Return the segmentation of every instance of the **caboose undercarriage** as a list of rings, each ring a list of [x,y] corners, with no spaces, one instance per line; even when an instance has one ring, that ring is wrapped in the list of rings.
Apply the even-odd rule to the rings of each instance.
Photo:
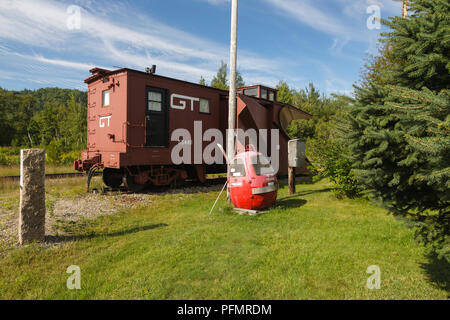
[[[90,159],[84,161],[80,159],[75,162],[75,170],[88,172],[87,191],[89,191],[89,185],[94,173],[101,171],[102,180],[105,185],[114,189],[120,188],[122,185],[129,190],[136,192],[142,191],[144,188],[152,186],[159,187],[174,185],[187,179],[200,181],[202,183],[206,181],[206,174],[213,173],[222,173],[226,172],[226,165],[139,165],[127,166],[120,168],[113,168],[105,167],[100,160],[102,156],[95,156],[94,161]]]

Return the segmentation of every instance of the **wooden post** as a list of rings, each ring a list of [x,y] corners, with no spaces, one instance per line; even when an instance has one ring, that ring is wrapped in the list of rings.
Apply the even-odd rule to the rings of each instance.
[[[295,168],[305,166],[305,142],[299,139],[294,140],[290,140],[288,143],[288,178],[289,194],[295,194]]]
[[[295,168],[289,166],[288,171],[288,178],[289,194],[295,194],[296,190],[295,189]]]

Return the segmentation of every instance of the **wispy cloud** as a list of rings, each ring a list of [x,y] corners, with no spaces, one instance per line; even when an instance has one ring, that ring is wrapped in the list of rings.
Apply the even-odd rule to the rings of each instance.
[[[99,66],[92,63],[91,64],[85,63],[81,63],[68,60],[47,58],[39,54],[32,55],[24,54],[17,52],[15,52],[8,48],[0,46],[0,53],[4,56],[15,56],[20,58],[25,61],[34,61],[49,65],[54,65],[66,68],[77,69],[82,71],[86,71],[94,67]],[[31,66],[35,68],[37,66]]]
[[[337,18],[332,14],[316,7],[310,1],[306,0],[299,1],[295,0],[264,0],[268,3],[279,9],[286,15],[312,28],[325,33],[340,36],[351,37],[354,32],[354,30],[349,29],[344,22]]]
[[[70,4],[45,0],[5,0],[0,2],[0,39],[6,39],[13,43],[20,43],[34,48],[39,51],[46,51],[47,54],[30,55],[38,62],[86,71],[91,67],[91,63],[130,66],[141,69],[151,64],[157,64],[159,71],[166,75],[197,82],[201,75],[210,79],[222,60],[228,61],[228,46],[210,40],[204,39],[164,24],[149,16],[138,12],[127,4],[114,3],[110,5],[105,1],[81,1],[77,3],[84,5],[81,13],[80,30],[70,30],[67,26],[68,13],[67,9]],[[239,66],[244,75],[280,78],[280,72],[276,61],[259,56],[252,52],[240,50]],[[69,62],[67,55],[76,60]],[[57,58],[50,58],[48,54],[51,54]],[[213,3],[225,2],[220,0]],[[84,59],[90,59],[89,63]]]
[[[401,13],[401,3],[390,0],[338,0],[326,2],[322,0],[313,1],[309,0],[263,0],[279,10],[279,12],[311,28],[332,36],[341,38],[346,41],[353,40],[361,42],[369,42],[367,35],[372,32],[366,27],[366,22],[369,17],[366,10],[370,5],[377,5],[380,7],[382,16],[386,17]]]
[[[362,44],[367,47],[365,54],[377,54],[378,50],[377,45],[381,29],[368,29],[367,22],[371,15],[366,10],[373,5],[379,6],[381,17],[385,18],[401,14],[401,2],[390,0],[336,0],[332,1],[318,0],[263,0],[275,8],[277,13],[289,17],[293,20],[298,22],[322,33],[330,38],[330,44],[329,51],[334,56],[339,56],[348,60],[357,60],[361,61],[361,57],[356,57],[343,50],[352,42]]]
[[[46,58],[42,56],[34,56],[36,57],[32,57],[37,61],[44,63],[49,64],[60,66],[68,68],[72,68],[82,70],[88,70],[90,69],[95,66],[93,64],[89,64],[81,63],[70,61],[58,59],[52,59]]]
[[[200,0],[198,1],[206,2],[212,5],[221,5],[226,4],[231,2],[231,0]]]
[[[58,2],[49,0],[0,0],[0,79],[13,78],[25,84],[27,81],[41,84],[83,88],[82,79],[88,75],[88,70],[94,66],[110,68],[114,66],[129,67],[143,70],[147,65],[156,64],[158,73],[167,76],[195,82],[202,76],[209,80],[213,77],[222,60],[228,62],[229,51],[228,41],[220,42],[196,35],[162,22],[151,15],[151,12],[142,12],[131,2],[126,2],[99,0],[63,0]],[[318,66],[309,76],[305,74],[305,62],[300,54],[284,59],[277,56],[275,50],[266,55],[260,51],[245,50],[245,43],[240,42],[238,67],[248,84],[259,83],[274,86],[282,79],[297,87],[303,87],[305,82],[316,79],[317,75],[328,78],[328,82],[321,81],[327,91],[351,89],[351,84],[341,79],[324,67]],[[355,24],[349,24],[343,14],[328,10],[321,10],[316,3],[322,0],[266,0],[259,4],[265,8],[276,8],[274,12],[291,17],[295,23],[299,22],[330,36],[329,49],[338,55],[351,40],[366,41],[365,36],[355,31]],[[76,4],[82,7],[80,29],[71,30],[67,27],[68,5]],[[340,3],[339,10],[346,10],[345,15],[357,15],[360,10],[352,1],[335,0]],[[229,0],[196,0],[215,5],[229,6]],[[224,26],[225,32],[229,33],[228,26]],[[205,5],[206,10],[216,10]],[[354,0],[360,4],[361,0]]]

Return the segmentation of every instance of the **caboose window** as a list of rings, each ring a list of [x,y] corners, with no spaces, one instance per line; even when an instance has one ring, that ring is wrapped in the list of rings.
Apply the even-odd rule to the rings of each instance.
[[[162,111],[162,94],[159,92],[152,91],[148,91],[148,110],[150,111],[154,111],[158,112]]]
[[[199,112],[201,113],[205,113],[209,114],[210,112],[210,108],[209,101],[208,99],[200,98],[200,105]]]
[[[265,89],[261,88],[261,98],[263,99],[267,99],[267,89]]]
[[[110,104],[110,94],[109,90],[104,90],[102,94],[102,96],[103,104],[102,102],[103,107],[109,106]]]
[[[245,89],[244,92],[245,95],[250,96],[257,97],[258,93],[258,92],[257,88],[251,88],[249,89]]]
[[[270,101],[274,101],[275,97],[275,95],[274,91],[269,91],[269,99]]]

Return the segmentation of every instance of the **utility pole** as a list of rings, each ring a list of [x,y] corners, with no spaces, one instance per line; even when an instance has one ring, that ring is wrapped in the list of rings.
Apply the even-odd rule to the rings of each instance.
[[[407,12],[407,0],[403,0],[402,13],[402,17],[405,18],[406,18],[408,13]]]
[[[228,126],[227,143],[227,151],[229,162],[234,158],[235,144],[234,138],[236,117],[236,76],[237,54],[237,34],[238,12],[238,0],[232,0],[231,21],[230,53],[230,77],[229,100]],[[230,163],[228,163],[228,174],[230,174]]]

